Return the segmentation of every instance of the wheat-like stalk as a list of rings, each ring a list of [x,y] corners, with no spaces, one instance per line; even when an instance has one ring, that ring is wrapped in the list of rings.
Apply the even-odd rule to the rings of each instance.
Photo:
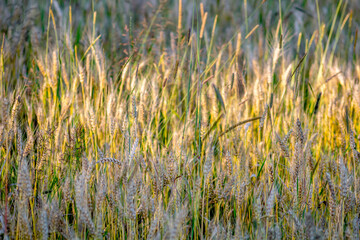
[[[358,1],[321,2],[302,1],[301,5],[290,5],[285,1],[203,1],[145,1],[137,0],[121,2],[99,0],[93,5],[86,1],[68,2],[53,0],[47,5],[29,1],[0,1],[0,239],[291,239],[359,239],[360,186],[359,177],[359,86],[360,71],[357,27],[360,20]],[[242,19],[243,26],[234,28],[235,19]],[[313,19],[313,15],[321,16],[321,25]]]

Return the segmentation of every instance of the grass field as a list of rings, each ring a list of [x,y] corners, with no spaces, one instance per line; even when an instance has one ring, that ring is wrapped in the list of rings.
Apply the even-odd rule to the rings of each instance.
[[[36,0],[1,0],[0,8],[0,239],[302,239],[359,239],[360,209],[360,111],[360,45],[358,41],[360,2],[356,0],[325,1],[243,0],[132,0],[82,0],[76,1]]]

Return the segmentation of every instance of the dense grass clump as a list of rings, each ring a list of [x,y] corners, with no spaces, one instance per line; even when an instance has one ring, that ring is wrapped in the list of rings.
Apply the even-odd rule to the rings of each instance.
[[[358,38],[360,3],[356,1],[237,1],[193,0],[106,1],[2,0],[0,4],[0,239],[284,239],[359,239],[360,209],[360,134],[360,70]]]

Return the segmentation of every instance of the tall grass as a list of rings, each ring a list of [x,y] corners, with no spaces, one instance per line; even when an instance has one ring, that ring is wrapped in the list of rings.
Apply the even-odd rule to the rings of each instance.
[[[360,3],[353,1],[330,2],[321,0],[296,2],[280,1],[127,1],[79,1],[68,4],[61,1],[0,1],[1,50],[0,55],[0,236],[5,239],[246,239],[359,239],[360,184],[359,153],[360,111],[360,72],[358,35]]]

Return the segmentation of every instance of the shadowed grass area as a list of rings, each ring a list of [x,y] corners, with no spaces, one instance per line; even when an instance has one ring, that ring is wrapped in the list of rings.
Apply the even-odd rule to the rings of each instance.
[[[0,1],[0,237],[6,239],[290,239],[359,239],[360,184],[359,153],[360,111],[360,72],[358,35],[360,3],[351,0],[329,1],[234,1],[199,0],[69,1]]]

